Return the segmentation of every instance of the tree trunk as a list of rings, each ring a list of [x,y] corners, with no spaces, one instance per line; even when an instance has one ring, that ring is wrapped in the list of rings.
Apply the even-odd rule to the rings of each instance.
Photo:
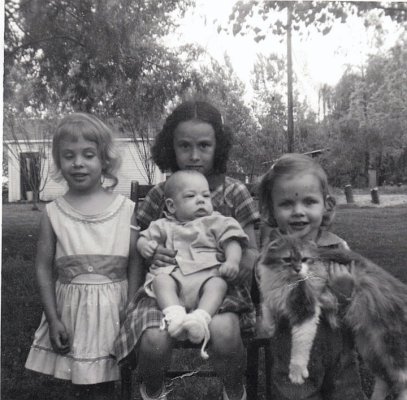
[[[292,45],[291,41],[292,25],[292,6],[290,3],[287,7],[287,93],[288,115],[287,127],[288,147],[288,152],[294,152],[294,132],[293,109],[293,98],[292,65]]]

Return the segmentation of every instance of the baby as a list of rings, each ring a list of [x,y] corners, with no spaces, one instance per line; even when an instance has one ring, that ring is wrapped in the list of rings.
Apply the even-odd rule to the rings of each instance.
[[[177,251],[176,259],[177,265],[159,267],[152,263],[144,285],[146,293],[155,298],[164,315],[162,329],[167,328],[171,337],[181,340],[187,339],[194,343],[203,343],[201,354],[203,358],[208,358],[205,347],[210,337],[208,325],[222,303],[227,291],[227,281],[233,281],[238,275],[243,246],[248,246],[248,237],[236,220],[213,211],[209,186],[205,176],[194,170],[183,170],[174,173],[165,184],[165,202],[167,210],[165,217],[152,222],[146,230],[141,232],[137,247],[141,255],[146,259],[152,258],[158,245]]]

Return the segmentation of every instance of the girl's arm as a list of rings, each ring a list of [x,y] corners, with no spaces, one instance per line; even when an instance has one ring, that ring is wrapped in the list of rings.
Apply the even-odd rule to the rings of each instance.
[[[129,254],[128,273],[128,303],[133,299],[135,294],[140,286],[144,283],[145,275],[145,270],[142,258],[139,253],[137,249],[137,243],[139,236],[139,231],[131,229],[130,244]],[[131,222],[132,226],[136,224],[136,219],[134,213]]]
[[[243,229],[249,239],[249,243],[247,248],[243,252],[239,270],[238,281],[241,283],[250,282],[252,277],[252,272],[255,264],[258,258],[259,252],[257,247],[256,236],[254,228],[254,223],[246,225]]]
[[[52,271],[55,254],[56,240],[55,234],[52,227],[46,211],[44,211],[41,218],[40,225],[39,238],[37,248],[37,253],[35,263],[37,283],[38,283],[41,299],[43,305],[46,318],[49,325],[49,332],[51,343],[55,351],[62,354],[69,352],[69,347],[68,334],[65,327],[60,319],[57,311],[55,289],[55,284]]]

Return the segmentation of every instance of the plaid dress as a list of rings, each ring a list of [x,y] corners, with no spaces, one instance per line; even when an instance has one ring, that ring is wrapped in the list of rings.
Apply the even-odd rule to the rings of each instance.
[[[159,328],[163,315],[158,306],[155,299],[147,296],[143,288],[141,288],[127,307],[125,320],[115,344],[115,355],[120,363],[136,346],[144,331],[149,328]],[[215,210],[226,216],[230,216],[236,219],[243,228],[247,225],[259,222],[259,215],[253,199],[244,184],[239,181],[219,174],[216,180],[217,184],[210,186],[212,202]],[[255,334],[255,310],[250,295],[250,285],[229,285],[226,296],[218,312],[233,312],[239,315],[242,335],[248,336]],[[160,183],[150,190],[137,213],[137,220],[142,230],[146,229],[152,221],[162,217],[164,208],[164,183]]]

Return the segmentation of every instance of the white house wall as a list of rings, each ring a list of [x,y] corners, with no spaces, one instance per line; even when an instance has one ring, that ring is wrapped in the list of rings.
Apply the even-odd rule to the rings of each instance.
[[[122,158],[122,163],[117,175],[119,182],[114,191],[129,197],[130,193],[131,181],[136,179],[141,184],[147,184],[148,182],[136,146],[133,142],[126,139],[120,139],[115,143]],[[11,143],[12,153],[9,149],[8,159],[9,187],[9,202],[14,202],[22,199],[20,180],[20,160],[11,154],[17,154],[18,147],[24,152],[33,152],[38,151],[42,148],[42,144],[34,144],[29,145],[23,144],[16,145]],[[50,150],[49,152],[48,163],[45,164],[44,177],[49,172],[47,181],[44,189],[40,195],[40,199],[44,201],[50,201],[63,194],[67,189],[65,182],[55,180],[53,174],[54,169]],[[165,177],[156,166],[156,169],[153,183],[157,183],[165,180]],[[50,142],[47,147],[50,149]]]

